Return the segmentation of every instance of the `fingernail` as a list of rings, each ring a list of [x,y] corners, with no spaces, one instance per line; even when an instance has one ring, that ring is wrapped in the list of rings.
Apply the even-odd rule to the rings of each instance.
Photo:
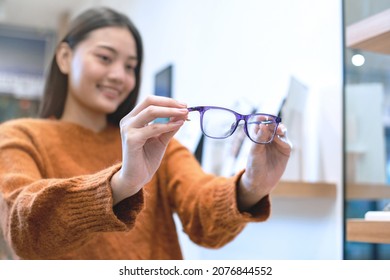
[[[182,125],[184,122],[184,120],[179,120],[177,121],[171,122],[171,124],[176,125]]]

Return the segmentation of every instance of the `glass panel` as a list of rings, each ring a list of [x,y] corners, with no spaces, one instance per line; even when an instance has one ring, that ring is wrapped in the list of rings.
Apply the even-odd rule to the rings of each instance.
[[[390,63],[390,55],[377,53],[359,49],[345,47],[345,163],[346,189],[347,194],[361,186],[365,191],[372,186],[390,186]],[[379,13],[390,8],[390,0],[371,1],[365,0],[344,0],[345,27]],[[349,242],[345,240],[344,259],[390,259],[390,245],[361,242]],[[356,218],[363,219],[367,211],[383,210],[384,206],[388,203],[388,199],[380,196],[374,199],[366,198],[363,191],[358,199],[352,199],[346,198],[345,205],[345,219]]]

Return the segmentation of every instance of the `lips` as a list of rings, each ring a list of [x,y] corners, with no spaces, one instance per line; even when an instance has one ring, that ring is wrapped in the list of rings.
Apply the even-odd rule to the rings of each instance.
[[[97,88],[102,92],[104,96],[108,97],[109,99],[113,99],[118,97],[121,93],[121,90],[115,87],[103,85],[98,85]]]

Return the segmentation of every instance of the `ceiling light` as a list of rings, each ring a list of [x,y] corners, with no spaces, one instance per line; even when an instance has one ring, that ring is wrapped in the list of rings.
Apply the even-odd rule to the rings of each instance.
[[[361,66],[365,63],[365,59],[363,55],[359,54],[356,54],[352,56],[351,60],[353,65],[358,67]]]

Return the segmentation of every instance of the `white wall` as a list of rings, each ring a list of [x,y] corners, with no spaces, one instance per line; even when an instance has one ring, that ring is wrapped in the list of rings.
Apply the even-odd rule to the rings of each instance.
[[[174,64],[174,97],[191,105],[217,105],[231,107],[238,99],[245,99],[261,108],[263,112],[276,113],[282,99],[286,94],[290,75],[295,76],[309,87],[309,95],[302,125],[305,139],[304,170],[303,180],[310,181],[323,180],[337,184],[338,192],[337,199],[289,199],[273,198],[273,214],[267,223],[250,224],[236,240],[220,250],[208,250],[192,245],[185,236],[181,236],[186,259],[340,259],[342,255],[342,80],[342,43],[341,0],[312,1],[308,0],[280,0],[268,1],[246,0],[168,0],[94,1],[90,0],[82,8],[96,4],[106,4],[127,13],[135,23],[143,36],[145,51],[145,61],[143,75],[142,96],[153,94],[153,78],[155,73],[170,63]]]

